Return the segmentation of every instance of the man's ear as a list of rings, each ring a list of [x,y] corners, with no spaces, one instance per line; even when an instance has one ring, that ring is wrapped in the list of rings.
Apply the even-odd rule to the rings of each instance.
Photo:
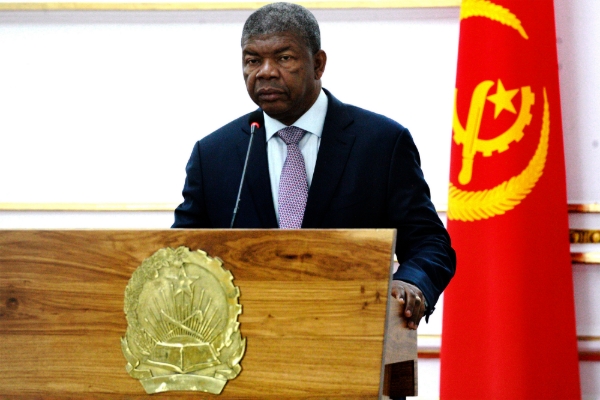
[[[326,53],[322,50],[319,50],[313,57],[314,62],[315,74],[315,78],[316,80],[320,80],[325,70],[327,59]]]

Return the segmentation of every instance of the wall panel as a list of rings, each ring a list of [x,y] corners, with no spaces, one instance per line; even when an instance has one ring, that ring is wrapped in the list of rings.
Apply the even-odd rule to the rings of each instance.
[[[57,11],[52,13],[32,12],[0,12],[0,53],[7,62],[0,63],[0,108],[4,111],[0,123],[0,181],[0,203],[178,203],[184,177],[184,167],[194,142],[223,124],[255,108],[245,92],[242,76],[239,38],[242,24],[249,11],[164,12],[75,12]],[[445,204],[448,171],[450,130],[457,44],[457,7],[424,10],[316,10],[323,34],[323,47],[330,56],[323,83],[343,101],[374,110],[398,120],[411,130],[422,154],[424,171],[430,182],[435,203]]]

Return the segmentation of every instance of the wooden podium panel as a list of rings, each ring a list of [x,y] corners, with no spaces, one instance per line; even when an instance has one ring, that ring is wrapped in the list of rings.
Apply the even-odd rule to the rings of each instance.
[[[383,370],[391,371],[401,364],[383,368],[381,360],[388,364],[409,360],[416,370],[416,332],[407,330],[397,315],[398,302],[390,301],[390,331],[384,344],[390,273],[395,236],[392,230],[13,230],[0,230],[0,398],[86,398],[154,398],[297,399],[302,398],[377,399],[383,387]],[[239,300],[243,310],[239,318],[241,334],[248,341],[240,375],[229,382],[219,396],[195,392],[175,392],[147,395],[138,381],[127,374],[120,342],[127,328],[123,307],[125,288],[134,270],[158,249],[178,246],[205,250],[210,256],[221,258],[240,290]]]

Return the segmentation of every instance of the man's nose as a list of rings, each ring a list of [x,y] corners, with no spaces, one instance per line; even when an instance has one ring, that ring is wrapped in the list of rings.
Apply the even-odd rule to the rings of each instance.
[[[278,71],[276,63],[274,61],[267,59],[265,59],[261,65],[257,73],[256,78],[268,79],[277,77],[278,75]]]

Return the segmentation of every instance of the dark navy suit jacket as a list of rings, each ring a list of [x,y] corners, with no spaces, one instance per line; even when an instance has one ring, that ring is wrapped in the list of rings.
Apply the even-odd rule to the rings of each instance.
[[[341,102],[326,91],[329,103],[314,173],[309,193],[302,228],[397,228],[396,256],[401,265],[393,278],[413,283],[422,290],[427,300],[429,314],[454,273],[455,267],[455,254],[450,245],[450,239],[430,200],[429,189],[422,174],[418,152],[408,130],[391,119]],[[175,222],[172,228],[228,228],[231,220],[250,136],[248,114],[235,120],[197,142],[187,165],[187,177],[183,191],[184,201],[175,211]],[[278,228],[273,202],[268,167],[265,130],[262,126],[255,133],[239,208],[234,228]]]

